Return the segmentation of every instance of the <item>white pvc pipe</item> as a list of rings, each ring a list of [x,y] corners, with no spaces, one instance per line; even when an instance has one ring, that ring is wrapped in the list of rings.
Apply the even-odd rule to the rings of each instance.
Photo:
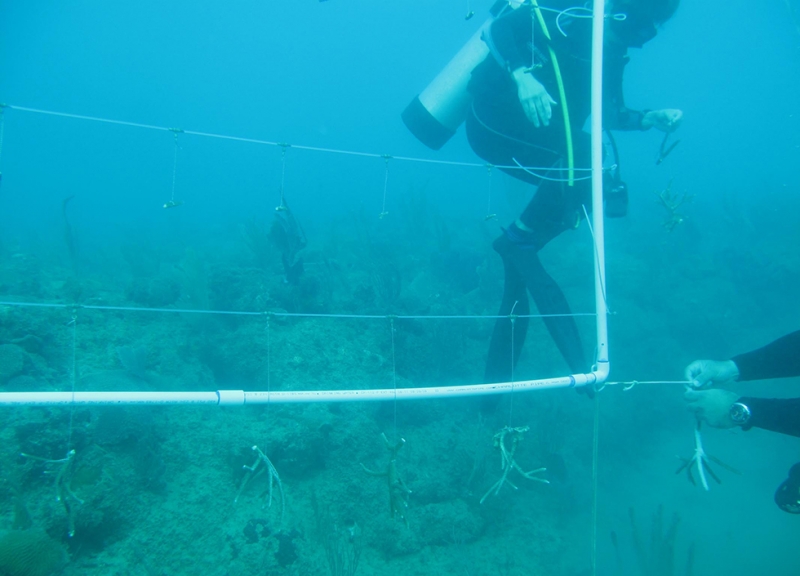
[[[156,404],[182,404],[215,405],[220,404],[220,395],[217,391],[205,392],[141,392],[127,391],[105,392],[14,392],[0,393],[0,406],[17,406],[26,405],[31,406],[54,405],[133,405]]]
[[[592,67],[591,76],[591,127],[592,209],[593,234],[595,246],[595,290],[597,353],[595,373],[598,379],[597,384],[602,384],[607,378],[610,371],[608,341],[605,266],[604,220],[603,209],[603,146],[602,137],[603,133],[602,118],[603,102],[602,98],[603,84],[603,65],[604,18],[605,0],[595,0],[593,6]]]
[[[597,374],[589,373],[555,378],[488,384],[453,386],[436,386],[419,388],[348,390],[262,391],[225,390],[207,392],[18,392],[0,393],[0,406],[85,405],[204,405],[239,406],[251,404],[284,403],[307,403],[408,400],[465,397],[580,386],[599,383]]]

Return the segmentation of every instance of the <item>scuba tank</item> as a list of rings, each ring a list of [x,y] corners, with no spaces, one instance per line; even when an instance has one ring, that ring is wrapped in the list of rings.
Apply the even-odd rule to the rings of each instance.
[[[488,56],[490,51],[483,37],[496,17],[508,9],[516,9],[524,0],[498,0],[490,10],[491,17],[485,21],[477,31],[424,90],[410,102],[401,115],[402,120],[415,137],[428,147],[438,151],[453,135],[466,118],[471,102],[471,96],[467,90],[472,70]]]

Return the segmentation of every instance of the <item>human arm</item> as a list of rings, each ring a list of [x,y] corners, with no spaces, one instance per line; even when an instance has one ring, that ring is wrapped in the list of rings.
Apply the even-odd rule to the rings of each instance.
[[[722,428],[730,428],[740,425],[745,431],[754,427],[794,436],[800,438],[800,398],[780,399],[741,397],[736,393],[720,389],[702,390],[688,390],[684,395],[689,410],[694,412],[698,418],[713,427]],[[730,414],[734,404],[740,404],[746,407],[748,415],[745,422],[736,422]]]
[[[735,380],[748,381],[750,380],[800,376],[800,331],[796,331],[780,338],[763,347],[748,353],[738,355],[727,361],[697,360],[688,365],[685,371],[686,378],[694,388],[704,388],[729,382]]]
[[[611,46],[608,49],[608,56],[604,65],[604,124],[610,129],[631,131],[638,130],[646,131],[654,127],[662,132],[671,132],[679,127],[683,114],[681,110],[675,109],[666,109],[638,111],[627,107],[624,100],[623,87],[623,80],[624,70],[629,60],[625,47]]]
[[[494,21],[484,39],[497,63],[508,73],[516,85],[518,99],[527,118],[535,127],[548,126],[552,115],[552,108],[556,103],[542,83],[537,80],[531,70],[532,58],[530,47],[532,9],[530,5],[523,5]]]
[[[800,329],[782,337],[757,350],[736,356],[731,359],[738,368],[739,374],[738,379],[742,381],[800,376]]]

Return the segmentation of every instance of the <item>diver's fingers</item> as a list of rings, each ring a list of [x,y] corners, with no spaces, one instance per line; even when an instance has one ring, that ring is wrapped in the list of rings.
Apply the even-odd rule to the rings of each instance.
[[[703,388],[708,386],[710,380],[713,376],[707,368],[708,361],[704,360],[696,360],[688,365],[685,370],[685,376],[686,380],[690,381],[693,388]]]
[[[524,101],[523,105],[525,113],[529,120],[533,123],[536,128],[540,128],[540,121],[538,113],[534,102],[530,99]]]
[[[536,104],[538,113],[541,119],[544,126],[548,126],[551,118],[552,113],[550,105],[548,101],[549,98],[546,94],[542,97],[536,99]]]

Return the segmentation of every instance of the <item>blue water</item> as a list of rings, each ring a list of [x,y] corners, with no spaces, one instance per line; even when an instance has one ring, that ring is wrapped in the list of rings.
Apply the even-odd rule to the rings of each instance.
[[[489,244],[525,205],[532,191],[494,170],[380,158],[388,155],[483,164],[468,147],[463,128],[439,153],[428,150],[409,133],[398,116],[486,18],[490,2],[243,1],[239,2],[0,2],[0,102],[6,103],[0,159],[0,302],[140,308],[411,316],[496,314],[502,290],[502,266]],[[706,449],[743,473],[719,471],[722,481],[707,493],[674,472],[693,447],[692,418],[683,407],[680,385],[640,385],[629,391],[611,387],[600,394],[598,435],[594,435],[594,403],[568,389],[515,394],[487,418],[468,400],[243,407],[3,408],[0,446],[0,574],[35,573],[10,568],[11,542],[23,530],[58,559],[39,573],[90,574],[346,574],[346,568],[330,567],[327,554],[361,553],[357,574],[592,574],[592,502],[597,504],[596,574],[683,574],[693,545],[693,574],[798,574],[800,523],[773,504],[772,494],[800,453],[797,439],[760,431],[703,431]],[[631,195],[629,215],[606,225],[612,380],[681,380],[684,365],[697,357],[726,358],[762,345],[800,325],[796,294],[800,273],[800,27],[797,0],[758,2],[712,0],[683,3],[655,40],[633,54],[625,76],[626,103],[634,109],[681,108],[685,115],[674,152],[656,167],[660,132],[618,134],[623,170]],[[0,305],[0,392],[66,390],[278,390],[406,387],[480,382],[493,320],[283,318]],[[585,225],[548,245],[541,258],[567,294],[574,312],[594,311],[592,236]],[[267,237],[282,191],[308,238],[300,284],[285,284],[280,255]],[[478,504],[501,472],[492,437],[505,425],[529,426],[516,455],[522,469],[547,468],[548,486],[510,474],[513,484]],[[560,376],[568,370],[540,321],[533,320],[515,379]],[[639,533],[648,546],[659,505],[665,533],[673,513],[681,517],[671,554],[675,567],[642,568],[637,561],[629,509],[635,509]],[[391,515],[386,480],[366,474],[359,464],[382,472],[391,460],[380,433],[407,443],[397,454],[396,470],[410,490],[404,521]],[[43,114],[19,107],[280,143],[370,153],[369,157],[251,143]],[[280,476],[287,503],[281,520],[276,493],[268,504],[268,474],[252,478],[234,503],[255,443],[265,450]],[[797,379],[735,385],[742,395],[797,397]],[[669,187],[693,199],[679,209],[683,221],[670,232],[657,194]],[[593,317],[578,318],[586,348],[594,346]],[[72,447],[77,455],[69,465],[20,457],[20,452],[58,461]],[[592,445],[598,441],[597,491],[592,488]],[[56,502],[57,489],[73,493]]]

